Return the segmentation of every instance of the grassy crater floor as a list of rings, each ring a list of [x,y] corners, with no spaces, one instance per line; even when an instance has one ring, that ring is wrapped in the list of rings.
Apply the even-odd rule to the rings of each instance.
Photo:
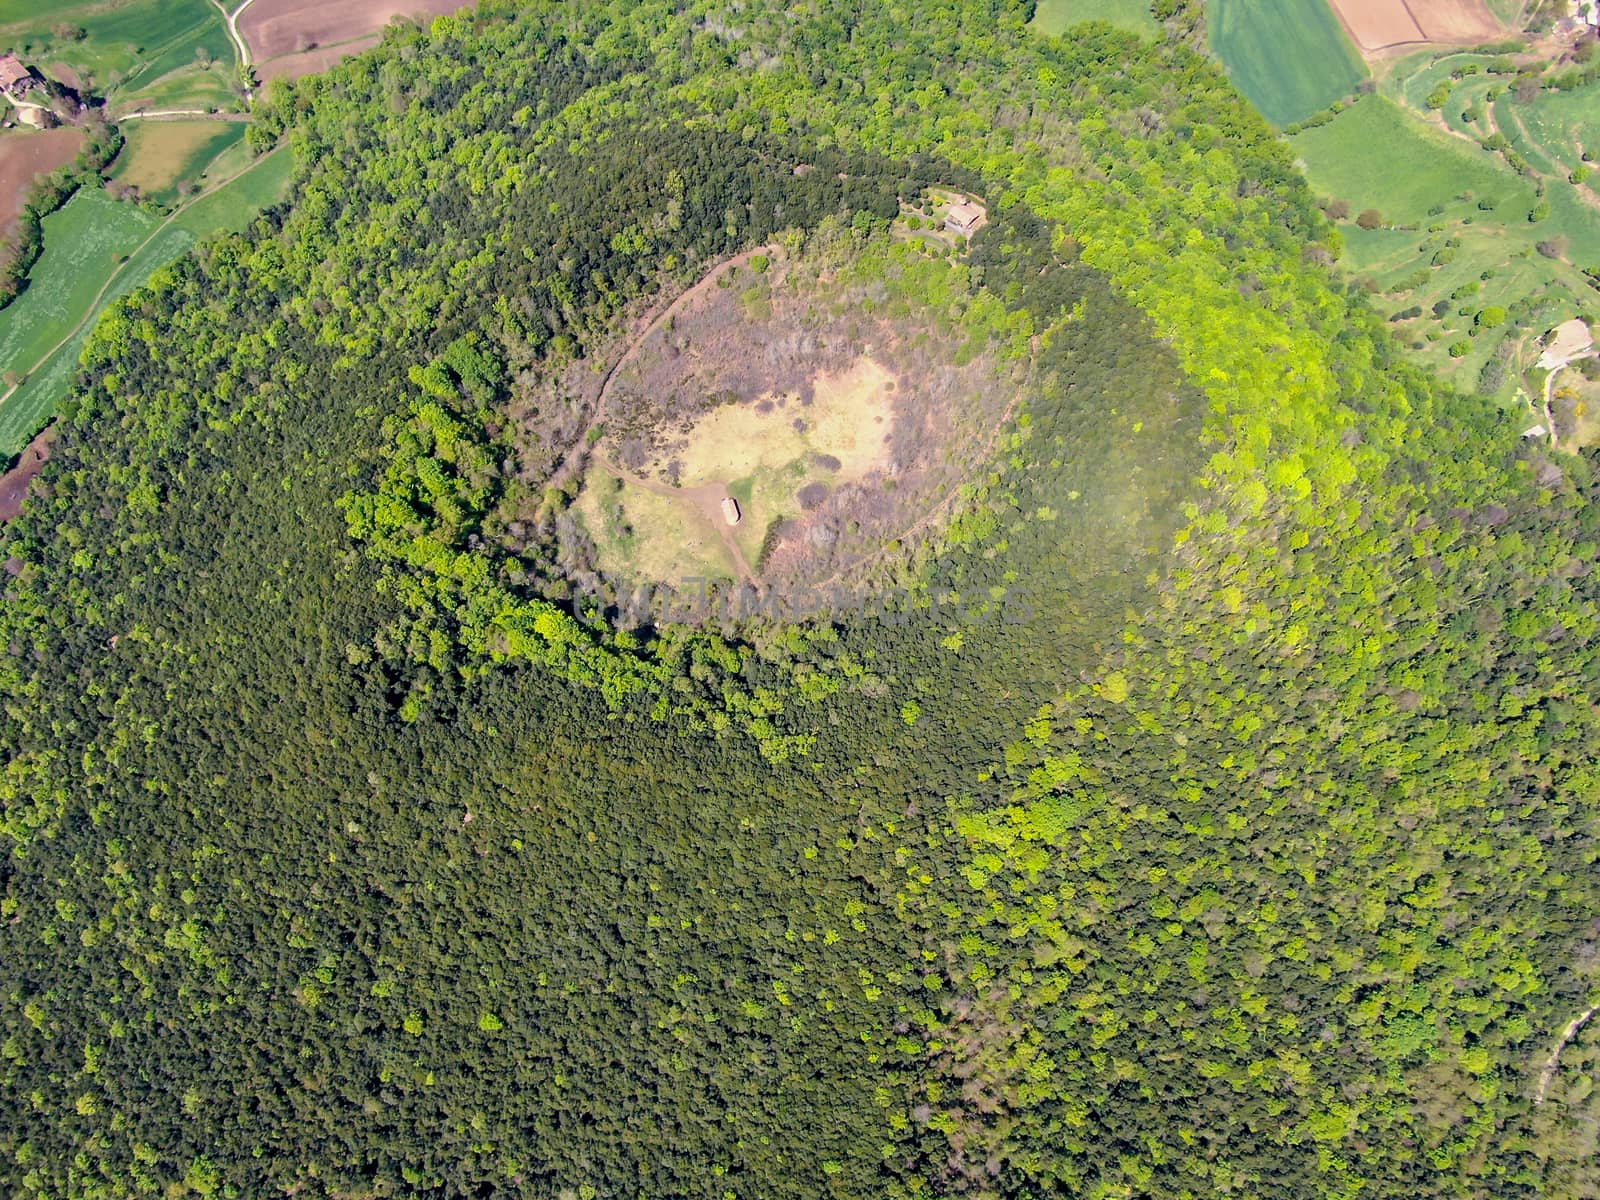
[[[836,247],[800,254],[772,245],[719,266],[658,317],[626,348],[606,382],[588,438],[593,444],[587,471],[563,532],[567,556],[601,575],[630,582],[681,586],[700,579],[750,582],[786,588],[841,580],[903,541],[936,533],[966,479],[987,460],[1030,375],[1030,339],[1011,334],[1003,304],[977,287],[962,259],[933,252],[924,241],[881,239],[861,254],[842,259]]]

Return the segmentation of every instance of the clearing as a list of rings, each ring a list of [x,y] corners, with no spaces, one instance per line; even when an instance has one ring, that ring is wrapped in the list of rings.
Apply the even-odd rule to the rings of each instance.
[[[116,187],[137,189],[139,197],[170,206],[182,193],[196,185],[209,165],[224,151],[241,141],[245,132],[245,124],[237,121],[207,120],[148,120],[128,123],[123,131],[127,142],[110,175]]]
[[[868,566],[900,538],[942,512],[970,471],[984,460],[1028,377],[1028,347],[1003,340],[1003,304],[972,288],[963,264],[924,251],[919,240],[885,240],[848,261],[842,251],[795,256],[769,246],[719,265],[663,311],[630,343],[605,381],[589,433],[589,467],[574,505],[558,524],[563,556],[580,580],[587,574],[629,586],[680,585],[696,576],[794,590]],[[554,444],[539,422],[562,408],[553,395],[530,397],[521,418],[529,445]],[[723,502],[737,500],[743,519],[730,527]],[[574,451],[555,473],[570,471]]]
[[[1238,88],[1277,126],[1295,123],[1327,108],[1331,103],[1352,94],[1367,75],[1366,64],[1325,0],[1217,0],[1206,8],[1211,47]]]
[[[1128,31],[1150,37],[1160,36],[1161,28],[1152,15],[1149,0],[1038,0],[1031,28],[1046,36],[1058,36],[1073,25],[1093,20],[1104,21]]]
[[[0,240],[8,237],[13,231],[34,179],[68,164],[75,159],[83,143],[84,135],[81,129],[65,127],[47,131],[8,131],[0,134]]]
[[[0,476],[0,522],[8,521],[19,514],[26,499],[33,479],[42,469],[50,454],[50,448],[55,436],[55,427],[51,426],[35,437],[23,451],[13,467]]]

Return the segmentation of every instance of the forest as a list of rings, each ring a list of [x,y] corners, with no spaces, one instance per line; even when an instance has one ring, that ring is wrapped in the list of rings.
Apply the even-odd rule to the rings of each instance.
[[[1340,239],[1273,129],[1193,45],[1194,11],[1169,3],[1160,40],[1097,24],[1044,39],[1020,2],[485,3],[263,96],[247,140],[294,155],[289,199],[158,272],[99,321],[28,508],[0,530],[0,785],[0,1184],[16,1197],[242,1196],[821,1197],[1588,1197],[1600,1190],[1597,1032],[1579,1020],[1600,1001],[1597,652],[1600,487],[1593,458],[1526,441],[1501,411],[1411,365],[1363,288],[1331,269]],[[900,216],[934,185],[983,197],[989,214],[937,301],[977,354],[1026,357],[1025,393],[935,520],[861,572],[862,604],[706,618],[632,607],[563,556],[561,463],[587,446],[578,408],[648,317],[727,258],[774,242],[882,269]]]

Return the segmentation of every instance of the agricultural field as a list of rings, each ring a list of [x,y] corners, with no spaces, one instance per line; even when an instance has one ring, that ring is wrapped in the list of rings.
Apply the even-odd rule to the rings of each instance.
[[[1370,60],[1376,60],[1399,48],[1422,44],[1467,45],[1491,41],[1502,34],[1502,24],[1481,0],[1329,0],[1332,6],[1356,43]]]
[[[6,237],[21,212],[34,179],[73,162],[83,144],[84,136],[80,129],[60,128],[47,131],[17,130],[0,133],[0,241]]]
[[[1031,27],[1045,35],[1058,36],[1074,25],[1093,20],[1103,21],[1132,32],[1151,37],[1160,35],[1160,27],[1153,17],[1149,0],[1039,0]]]
[[[1474,56],[1451,55],[1410,74],[1385,81],[1385,95],[1365,98],[1322,126],[1305,130],[1290,140],[1314,190],[1337,203],[1345,242],[1345,267],[1375,288],[1375,303],[1394,318],[1397,334],[1424,362],[1464,390],[1483,390],[1508,404],[1528,385],[1518,371],[1537,335],[1564,318],[1596,307],[1596,295],[1583,269],[1596,265],[1581,256],[1600,244],[1600,209],[1560,171],[1516,173],[1502,156],[1479,145],[1486,127],[1462,116],[1494,81],[1472,75],[1432,122],[1401,104],[1420,87],[1429,94]],[[1515,106],[1528,162],[1553,162],[1570,153],[1568,114],[1580,122],[1586,114],[1581,93],[1544,92],[1532,104]],[[1541,128],[1559,131],[1549,143],[1534,141],[1528,116],[1538,110],[1548,104]],[[1490,110],[1479,104],[1481,120],[1494,120]]]
[[[1303,131],[1290,140],[1296,154],[1304,163],[1309,183],[1321,194],[1349,201],[1353,215],[1366,208],[1377,208],[1388,224],[1426,222],[1433,207],[1466,192],[1524,220],[1535,202],[1533,185],[1496,166],[1496,159],[1466,142],[1416,120],[1384,96],[1364,98],[1327,124]]]
[[[222,232],[242,229],[261,209],[283,198],[293,161],[284,148],[262,158],[240,176],[194,199],[163,222],[132,205],[112,201],[101,191],[84,191],[46,221],[46,248],[29,291],[0,315],[0,370],[27,376],[20,386],[0,390],[0,459],[13,456],[51,415],[67,394],[83,345],[98,315],[115,299],[135,289],[202,240]]]
[[[1325,0],[1217,0],[1207,8],[1210,43],[1235,84],[1271,122],[1281,126],[1300,121],[1353,93],[1367,74],[1366,65]]]
[[[0,311],[0,372],[24,372],[58,340],[60,330],[68,328],[88,312],[99,290],[124,258],[136,249],[157,223],[157,218],[133,206],[118,203],[96,189],[83,189],[60,210],[45,218],[46,246],[31,286],[8,308]]]
[[[221,154],[242,141],[246,127],[243,122],[204,120],[152,120],[127,123],[124,132],[126,143],[110,174],[114,187],[137,189],[138,196],[168,205],[199,185],[208,168]]]
[[[469,6],[461,0],[254,0],[237,20],[238,30],[249,45],[258,75],[264,80],[281,77],[292,78],[326,69],[343,57],[370,48],[385,25],[398,18],[426,22],[433,17]]]

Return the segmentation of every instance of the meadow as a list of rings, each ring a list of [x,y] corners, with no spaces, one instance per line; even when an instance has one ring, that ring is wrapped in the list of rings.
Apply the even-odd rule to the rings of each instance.
[[[246,173],[195,199],[162,223],[134,206],[112,201],[101,191],[81,192],[61,212],[46,220],[46,250],[29,291],[8,309],[0,312],[0,362],[7,371],[27,372],[26,381],[0,400],[0,459],[15,455],[48,420],[67,394],[85,341],[99,316],[111,302],[150,281],[157,272],[209,236],[244,228],[258,211],[283,198],[293,161],[286,149],[260,159]],[[49,307],[22,308],[38,289],[50,297],[65,289],[71,294],[54,300]],[[66,259],[83,264],[74,270]],[[53,231],[49,223],[64,218]],[[98,258],[88,248],[100,246]],[[17,319],[28,313],[26,326]],[[44,262],[54,252],[58,259]]]
[[[1048,36],[1058,36],[1074,25],[1093,20],[1105,21],[1117,27],[1142,35],[1154,37],[1160,35],[1160,27],[1152,15],[1149,0],[1039,0],[1032,23],[1032,29]]]
[[[128,122],[124,130],[126,143],[111,172],[112,180],[119,184],[139,188],[140,197],[171,205],[178,197],[180,185],[196,185],[210,166],[222,153],[242,141],[246,125],[237,121],[183,120]]]
[[[124,257],[136,249],[157,223],[157,219],[134,206],[117,202],[98,189],[83,189],[59,211],[45,218],[45,249],[34,272],[33,283],[10,307],[0,311],[0,371],[22,373],[44,355],[60,336],[88,311],[97,293]]]
[[[1303,120],[1353,92],[1368,73],[1362,58],[1325,0],[1216,0],[1207,7],[1210,44],[1235,84],[1269,120],[1280,126]]]
[[[1467,143],[1414,118],[1383,96],[1364,98],[1326,124],[1303,131],[1290,139],[1296,155],[1304,162],[1309,183],[1320,194],[1349,201],[1352,217],[1367,208],[1377,208],[1387,223],[1422,222],[1430,216],[1430,210],[1467,192],[1524,221],[1535,202],[1533,185],[1498,167],[1495,159]]]

